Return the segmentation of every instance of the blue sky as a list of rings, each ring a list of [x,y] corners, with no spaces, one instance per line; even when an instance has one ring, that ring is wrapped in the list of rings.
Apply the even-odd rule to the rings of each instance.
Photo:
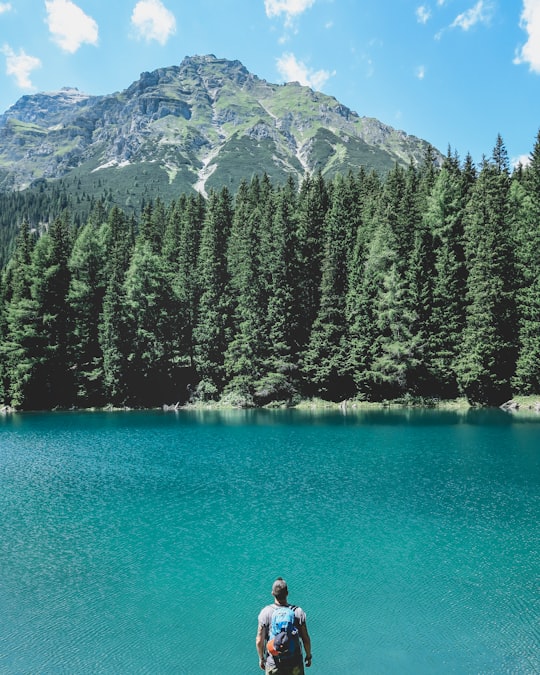
[[[0,0],[0,112],[4,112],[24,94],[75,87],[88,94],[107,94],[127,88],[142,72],[180,63],[185,56],[212,53],[219,57],[240,60],[251,72],[271,82],[298,81],[333,96],[359,114],[369,116],[427,140],[444,153],[449,145],[463,159],[469,151],[476,163],[491,153],[500,132],[512,161],[529,156],[540,128],[540,0]]]

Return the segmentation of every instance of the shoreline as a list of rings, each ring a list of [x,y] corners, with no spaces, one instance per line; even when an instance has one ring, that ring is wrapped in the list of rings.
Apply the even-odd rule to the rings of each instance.
[[[540,416],[540,395],[515,396],[514,398],[498,407],[476,406],[471,405],[464,396],[453,399],[429,400],[389,400],[373,402],[352,399],[336,402],[317,398],[301,400],[297,403],[276,402],[262,406],[238,406],[225,401],[190,402],[183,404],[164,404],[143,408],[139,407],[106,405],[102,406],[77,407],[36,410],[22,410],[6,405],[0,406],[0,416],[4,415],[28,412],[101,412],[162,411],[166,412],[187,411],[266,410],[278,411],[283,410],[293,410],[317,412],[339,411],[344,412],[358,412],[370,410],[433,410],[463,413],[472,410],[501,410],[512,414],[531,413]]]

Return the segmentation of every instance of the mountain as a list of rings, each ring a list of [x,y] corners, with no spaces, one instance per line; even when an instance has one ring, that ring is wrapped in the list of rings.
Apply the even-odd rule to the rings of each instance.
[[[360,116],[333,98],[296,83],[272,84],[250,73],[240,62],[208,56],[186,57],[180,65],[145,73],[124,91],[102,96],[90,96],[73,89],[24,96],[0,117],[0,192],[18,191],[53,179],[90,195],[110,190],[121,205],[146,195],[170,197],[195,189],[205,194],[209,189],[227,185],[234,190],[241,179],[266,172],[273,182],[284,181],[291,173],[297,177],[320,170],[327,177],[363,167],[384,172],[397,163],[421,160],[428,142],[392,128],[375,119]]]

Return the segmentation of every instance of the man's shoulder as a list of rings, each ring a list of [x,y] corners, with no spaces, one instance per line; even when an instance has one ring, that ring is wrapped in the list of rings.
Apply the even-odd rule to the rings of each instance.
[[[258,619],[260,624],[265,624],[270,622],[273,612],[275,608],[275,604],[270,604],[262,608],[259,614]]]
[[[301,624],[305,623],[306,619],[306,615],[304,611],[301,607],[292,605],[291,608],[294,608],[294,613],[296,618],[300,623]]]
[[[276,604],[269,604],[262,609],[259,614],[258,618],[259,624],[264,625],[269,625],[271,622],[273,614],[277,606]],[[294,611],[295,617],[301,624],[305,622],[306,616],[304,610],[300,607],[293,604],[289,604],[288,607]]]

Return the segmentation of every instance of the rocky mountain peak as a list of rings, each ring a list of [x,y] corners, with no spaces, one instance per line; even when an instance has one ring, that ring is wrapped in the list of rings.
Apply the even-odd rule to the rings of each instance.
[[[71,111],[76,107],[87,102],[92,97],[81,92],[77,88],[65,87],[57,91],[45,92],[23,96],[0,117],[0,121],[13,118],[23,122],[38,124],[55,116],[61,115],[67,110]]]
[[[99,185],[127,185],[123,189],[131,196],[139,175],[151,175],[155,190],[166,196],[195,188],[202,192],[225,185],[234,188],[242,178],[265,172],[275,181],[285,180],[291,174],[300,179],[308,172],[320,171],[325,175],[357,170],[360,166],[385,172],[395,164],[421,159],[427,143],[372,119],[360,116],[334,98],[304,86],[271,84],[249,72],[241,62],[209,55],[185,57],[180,64],[145,72],[124,91],[104,96],[89,96],[71,88],[25,96],[0,117],[0,190],[23,189],[37,179],[63,180],[73,176],[90,186],[99,170]]]

